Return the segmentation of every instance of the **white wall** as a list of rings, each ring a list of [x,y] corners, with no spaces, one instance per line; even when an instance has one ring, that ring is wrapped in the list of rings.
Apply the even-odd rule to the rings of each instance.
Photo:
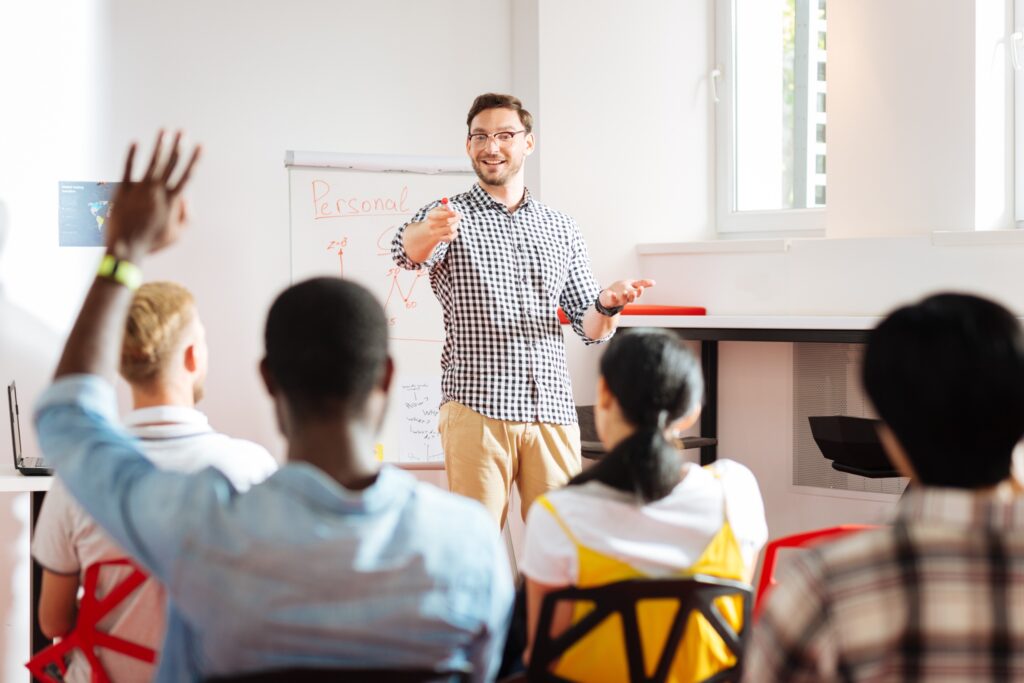
[[[275,425],[256,372],[265,310],[288,279],[288,198],[283,156],[286,149],[421,154],[463,154],[465,113],[474,96],[487,90],[507,90],[510,85],[510,7],[507,1],[446,0],[440,3],[412,3],[390,0],[326,3],[312,0],[284,3],[262,0],[241,4],[192,1],[159,4],[111,0],[108,26],[111,73],[110,114],[103,129],[102,169],[115,168],[130,137],[149,141],[157,126],[182,126],[205,146],[205,156],[195,176],[191,196],[196,224],[182,245],[152,261],[145,275],[179,279],[195,291],[211,344],[211,370],[204,407],[216,428],[267,444],[278,444]]]
[[[712,127],[705,75],[713,66],[713,0],[687,3],[546,2],[540,0],[541,112],[545,127],[544,200],[578,217],[602,281],[634,272],[657,279],[659,285],[645,297],[648,302],[705,305],[712,314],[880,315],[897,303],[940,289],[967,289],[989,295],[1024,314],[1024,293],[1017,276],[1024,249],[1018,236],[990,235],[999,242],[965,239],[956,244],[932,231],[1011,227],[1012,205],[1007,202],[1007,78],[1000,32],[1006,25],[1006,2],[835,0],[829,1],[829,176],[827,232],[832,239],[777,241],[772,252],[759,253],[738,242],[733,253],[702,253],[700,247],[680,246],[676,253],[630,258],[621,235],[634,235],[627,243],[683,242],[714,237]],[[784,415],[792,390],[791,346],[786,344],[723,344],[720,361],[720,456],[746,461],[761,479],[773,535],[840,521],[872,521],[885,511],[887,504],[798,493],[790,489],[791,420]],[[570,341],[570,362],[578,401],[590,401],[598,352]],[[618,189],[631,200],[626,204],[610,201]],[[560,28],[572,24],[571,41]]]
[[[712,233],[713,140],[707,76],[712,51],[713,15],[711,3],[664,0],[624,3],[613,0],[539,0],[537,15],[540,57],[539,115],[543,132],[539,140],[543,201],[574,216],[582,228],[598,280],[606,284],[618,279],[645,276],[635,253],[636,241],[711,237]],[[569,332],[569,361],[577,403],[593,404],[599,347],[586,348]]]
[[[280,457],[281,443],[256,372],[265,312],[275,294],[288,283],[288,186],[282,158],[286,149],[447,155],[464,153],[464,116],[474,96],[488,90],[507,91],[511,86],[511,0],[438,0],[427,4],[397,0],[205,2],[194,0],[170,3],[95,0],[81,3],[50,2],[6,3],[0,6],[0,43],[6,98],[0,112],[0,198],[7,198],[13,230],[1,271],[12,298],[30,307],[60,331],[67,331],[98,259],[98,249],[57,249],[56,184],[59,179],[119,179],[124,150],[133,138],[149,146],[158,127],[182,127],[206,148],[189,194],[195,222],[181,245],[147,263],[145,277],[176,279],[194,290],[212,349],[205,409],[217,429],[266,444]],[[0,665],[0,680],[24,680],[21,664],[27,659],[27,582],[20,573],[0,579],[0,609],[10,652]],[[24,562],[24,499],[7,524],[0,518],[0,530],[19,558],[0,562],[0,573]]]
[[[839,237],[925,233],[935,230],[970,230],[974,225],[975,2],[960,0],[839,0],[828,3],[828,191],[826,234]]]

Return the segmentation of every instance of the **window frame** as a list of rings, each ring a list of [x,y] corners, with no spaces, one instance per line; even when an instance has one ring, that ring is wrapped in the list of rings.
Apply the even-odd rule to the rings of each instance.
[[[799,234],[803,236],[824,235],[826,208],[807,208],[735,211],[737,187],[735,132],[736,117],[735,102],[735,22],[736,0],[715,0],[715,47],[716,65],[711,74],[712,104],[715,108],[716,198],[716,229],[719,234],[757,233]]]
[[[1024,17],[1024,0],[1014,0],[1010,25],[1010,34],[1007,38],[1007,49],[1009,53],[1012,77],[1013,124],[1012,126],[1014,142],[1013,178],[1013,194],[1014,206],[1013,211],[1014,225],[1015,229],[1024,229],[1024,27],[1019,26]]]

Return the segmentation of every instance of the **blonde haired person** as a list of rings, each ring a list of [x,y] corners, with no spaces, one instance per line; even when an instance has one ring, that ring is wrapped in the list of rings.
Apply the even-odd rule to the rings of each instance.
[[[241,491],[269,476],[278,465],[262,446],[216,433],[194,405],[202,398],[208,360],[205,331],[190,291],[171,281],[144,284],[136,291],[127,320],[119,370],[131,388],[134,410],[123,418],[124,427],[140,441],[147,457],[162,468],[190,472],[214,466]],[[32,554],[44,568],[39,614],[39,626],[49,638],[67,633],[74,625],[77,592],[87,567],[98,562],[127,556],[125,552],[114,543],[76,503],[58,479],[46,497],[33,538]],[[158,583],[150,579],[102,624],[104,630],[159,650],[164,630],[164,590]],[[112,682],[151,680],[154,666],[100,649],[100,659]],[[89,681],[89,663],[76,652],[66,677],[69,682]],[[98,587],[101,594],[124,578],[130,569],[108,568],[101,575]]]

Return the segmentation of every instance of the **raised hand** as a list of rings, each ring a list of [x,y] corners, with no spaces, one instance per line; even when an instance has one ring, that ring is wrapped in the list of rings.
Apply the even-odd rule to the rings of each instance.
[[[621,280],[613,283],[601,291],[599,296],[601,304],[608,308],[613,308],[631,303],[637,300],[646,289],[654,286],[656,281],[647,279],[640,279],[636,280]]]
[[[132,180],[133,164],[137,146],[133,142],[128,151],[122,183],[114,197],[107,228],[107,246],[109,252],[122,259],[137,261],[142,255],[157,251],[177,241],[188,222],[187,206],[182,195],[201,152],[201,146],[194,147],[185,168],[176,174],[181,155],[181,131],[175,134],[169,153],[164,153],[164,131],[159,132],[149,164],[140,180]]]

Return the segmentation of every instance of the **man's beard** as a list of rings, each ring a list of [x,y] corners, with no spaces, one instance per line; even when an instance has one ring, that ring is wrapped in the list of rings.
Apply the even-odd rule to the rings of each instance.
[[[524,160],[520,159],[519,164],[513,165],[511,159],[506,158],[503,171],[496,175],[490,176],[485,173],[491,168],[474,158],[471,158],[472,165],[476,174],[482,183],[493,186],[504,186],[518,173]]]

